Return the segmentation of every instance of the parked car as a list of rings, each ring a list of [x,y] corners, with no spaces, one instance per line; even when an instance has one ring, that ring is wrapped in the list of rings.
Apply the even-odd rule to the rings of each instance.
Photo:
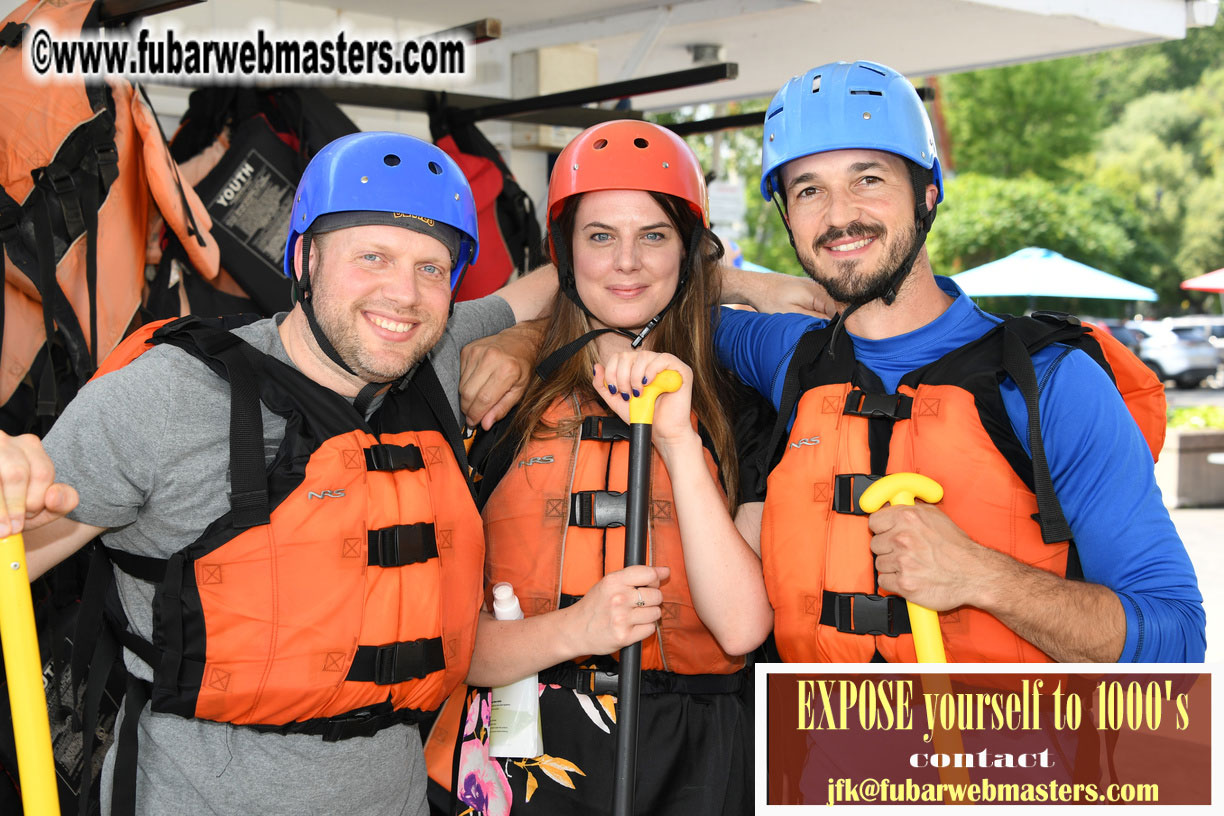
[[[1172,380],[1181,388],[1195,388],[1206,378],[1215,374],[1220,364],[1220,359],[1216,348],[1207,340],[1204,332],[1194,327],[1177,327],[1162,321],[1129,322],[1126,326],[1141,335],[1138,356],[1162,380]]]
[[[1137,356],[1139,356],[1140,343],[1141,337],[1137,331],[1127,326],[1125,321],[1113,318],[1082,318],[1082,320],[1104,330],[1117,339],[1129,350]]]
[[[1197,330],[1201,331],[1205,337],[1217,350],[1221,363],[1224,363],[1224,315],[1192,315],[1166,318],[1162,322],[1173,327],[1174,331],[1181,333]]]

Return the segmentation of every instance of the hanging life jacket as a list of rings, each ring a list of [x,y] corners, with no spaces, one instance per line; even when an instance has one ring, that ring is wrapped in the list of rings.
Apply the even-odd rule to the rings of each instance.
[[[1040,313],[1030,317],[1007,318],[976,341],[902,377],[895,394],[885,393],[878,377],[855,361],[851,339],[832,324],[802,337],[787,372],[779,418],[769,450],[774,451],[762,525],[762,560],[775,620],[775,637],[781,657],[789,662],[914,662],[916,658],[904,598],[882,592],[877,585],[866,514],[857,503],[865,487],[886,473],[919,471],[944,486],[943,510],[972,539],[1030,565],[1068,578],[1083,579],[1069,528],[1055,495],[1041,439],[1037,383],[1031,355],[1054,342],[1083,349],[1112,376],[1156,457],[1164,437],[1164,390],[1142,363],[1113,338],[1064,315]],[[939,614],[948,662],[1030,662],[1050,659],[984,611],[965,606]],[[1015,381],[1028,406],[1030,456],[1015,436],[998,388],[1005,375]],[[783,449],[775,445],[793,410],[796,417]],[[835,336],[833,359],[821,354]]]
[[[495,147],[473,123],[455,123],[448,115],[450,109],[443,108],[430,114],[431,133],[436,144],[457,162],[471,186],[477,207],[478,227],[482,240],[479,260],[467,268],[455,294],[455,301],[473,300],[492,293],[505,284],[516,270],[524,274],[543,263],[542,235],[531,198],[521,187]]]
[[[146,245],[151,213],[158,210],[185,247],[185,257],[203,277],[217,275],[218,249],[209,232],[211,223],[195,192],[181,185],[153,112],[129,82],[109,76],[104,84],[76,80],[38,84],[26,78],[22,65],[23,35],[40,26],[65,33],[97,26],[97,3],[91,1],[51,3],[29,0],[6,17],[0,37],[0,82],[7,103],[0,130],[5,159],[0,165],[0,241],[3,245],[4,296],[0,316],[3,329],[0,345],[0,426],[9,433],[44,432],[101,359],[120,341],[138,311],[145,282]]]
[[[191,173],[193,186],[207,207],[221,254],[221,272],[216,279],[206,281],[186,267],[182,274],[175,274],[175,265],[183,260],[183,244],[169,235],[151,287],[149,312],[157,318],[180,314],[180,284],[190,314],[214,316],[250,311],[267,316],[291,308],[291,281],[283,275],[282,255],[296,187],[307,162],[324,146],[334,139],[359,131],[355,124],[317,89],[260,89],[244,87],[210,87],[193,90],[181,122],[170,143],[171,154]]]
[[[231,509],[195,540],[164,561],[102,547],[99,571],[109,574],[110,565],[155,584],[153,642],[132,635],[112,590],[101,583],[85,596],[77,644],[98,644],[88,672],[101,678],[110,668],[99,656],[108,640],[112,660],[119,644],[132,650],[154,669],[151,684],[129,677],[116,766],[117,813],[134,808],[135,722],[147,700],[155,711],[285,733],[314,734],[328,741],[369,735],[398,723],[415,722],[439,706],[467,674],[482,595],[483,535],[464,472],[466,464],[451,411],[430,364],[425,360],[368,424],[345,399],[249,345],[214,321],[186,317],[160,326],[146,326],[126,340],[103,370],[112,370],[156,342],[174,345],[199,359],[230,384],[233,396],[230,432]],[[265,464],[260,402],[286,418],[286,434],[270,466]]]

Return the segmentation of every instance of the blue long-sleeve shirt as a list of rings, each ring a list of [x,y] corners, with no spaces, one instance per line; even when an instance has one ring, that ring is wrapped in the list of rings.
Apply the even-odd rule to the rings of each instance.
[[[1126,617],[1126,638],[1119,662],[1199,662],[1205,654],[1205,614],[1193,566],[1163,503],[1155,479],[1150,450],[1108,375],[1085,352],[1053,345],[1034,355],[1044,444],[1053,485],[1073,534],[1085,580],[1107,586],[1120,597]],[[956,300],[940,317],[915,331],[877,341],[850,335],[857,360],[879,376],[887,390],[893,392],[904,375],[987,333],[1000,319],[981,311],[949,278],[937,277],[938,286]],[[768,315],[723,309],[715,341],[721,361],[779,407],[785,374],[801,334],[824,326],[826,321],[795,314]],[[1022,393],[1009,378],[1001,386],[1003,401],[1016,435],[1028,452],[1028,416]]]

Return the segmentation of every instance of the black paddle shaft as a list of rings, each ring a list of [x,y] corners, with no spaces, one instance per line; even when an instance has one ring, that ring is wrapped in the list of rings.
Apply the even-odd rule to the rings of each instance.
[[[612,816],[632,816],[634,808],[637,745],[641,678],[641,643],[637,642],[620,649],[617,714],[617,735]],[[625,567],[643,564],[645,560],[650,502],[651,427],[649,423],[630,424],[629,468],[627,492]]]

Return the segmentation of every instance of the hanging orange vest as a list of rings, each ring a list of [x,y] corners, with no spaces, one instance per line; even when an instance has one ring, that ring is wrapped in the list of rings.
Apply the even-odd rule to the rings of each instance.
[[[554,404],[543,418],[549,426],[582,421],[579,429],[560,437],[530,440],[519,452],[483,508],[486,538],[486,587],[504,581],[512,584],[527,617],[560,609],[563,595],[576,600],[607,574],[624,568],[625,528],[602,526],[611,521],[623,523],[628,464],[627,430],[617,435],[613,428],[624,424],[602,416],[593,401],[583,404],[573,395]],[[662,585],[662,617],[654,634],[642,641],[642,668],[682,674],[731,674],[744,666],[744,658],[726,655],[696,613],[687,583],[681,538],[667,469],[657,454],[652,454],[651,499],[646,564],[671,567],[671,578]],[[706,450],[706,463],[717,480],[717,468]]]
[[[244,433],[231,426],[231,512],[214,522],[201,537],[165,561],[107,550],[116,566],[140,578],[157,578],[154,643],[134,647],[153,668],[152,705],[155,711],[242,725],[284,726],[313,733],[307,726],[368,709],[415,714],[436,709],[467,674],[481,599],[482,532],[467,483],[440,423],[421,422],[396,432],[378,432],[358,416],[346,400],[213,324],[187,317],[155,332],[151,342],[172,344],[196,356],[231,383],[237,410],[259,410],[256,398],[289,413],[286,435],[271,469],[264,473],[262,430]],[[426,361],[413,377],[434,376]],[[413,392],[393,399],[428,400]]]
[[[219,253],[208,214],[191,186],[182,183],[153,113],[136,88],[119,77],[89,84],[80,79],[33,82],[24,75],[22,50],[30,45],[14,38],[0,45],[0,87],[4,88],[5,114],[0,120],[0,239],[5,255],[0,378],[0,405],[7,403],[24,384],[36,393],[30,397],[29,426],[34,425],[34,410],[46,425],[91,374],[95,364],[117,345],[136,315],[145,285],[146,248],[152,214],[158,212],[184,245],[189,262],[208,280],[218,275]],[[27,1],[4,18],[6,33],[26,24],[27,38],[38,26],[65,33],[96,25],[95,0]],[[73,377],[53,376],[50,362],[35,364],[51,333],[56,348],[62,346]]]

